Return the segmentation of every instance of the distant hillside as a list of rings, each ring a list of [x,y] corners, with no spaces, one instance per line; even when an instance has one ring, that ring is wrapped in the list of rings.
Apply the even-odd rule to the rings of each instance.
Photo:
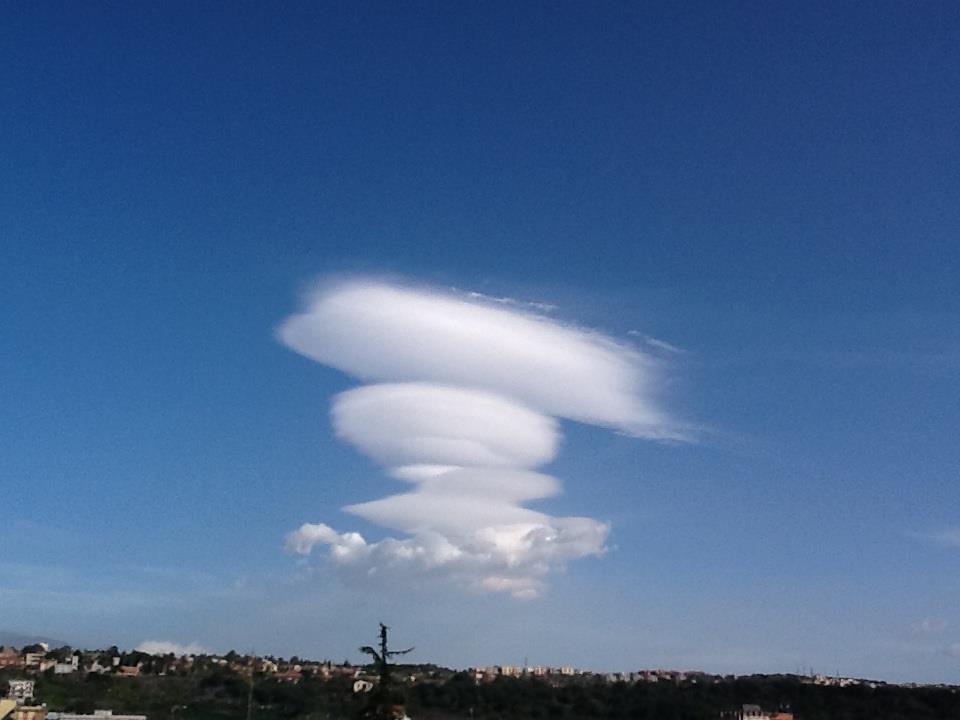
[[[49,644],[51,648],[56,647],[60,647],[69,644],[61,640],[50,638],[46,636],[20,633],[2,630],[0,630],[0,645],[5,646],[13,646],[19,648],[28,645],[41,642]]]

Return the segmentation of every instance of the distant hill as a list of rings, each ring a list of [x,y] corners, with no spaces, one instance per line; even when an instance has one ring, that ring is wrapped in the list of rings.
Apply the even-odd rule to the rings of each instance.
[[[41,642],[47,643],[51,648],[60,647],[69,644],[61,640],[50,638],[46,636],[20,633],[2,630],[0,630],[0,645],[5,646],[13,646],[19,648],[28,645]]]

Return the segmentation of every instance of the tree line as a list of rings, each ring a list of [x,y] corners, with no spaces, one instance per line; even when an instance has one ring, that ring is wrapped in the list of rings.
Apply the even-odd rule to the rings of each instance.
[[[769,710],[790,710],[798,720],[940,720],[960,717],[960,696],[954,687],[853,686],[840,688],[811,685],[791,676],[757,676],[712,682],[608,683],[598,679],[554,684],[531,678],[501,678],[479,685],[469,673],[457,674],[395,687],[405,701],[407,712],[416,720],[521,720],[547,718],[635,718],[639,720],[718,720],[720,711],[751,702]],[[349,677],[320,678],[306,677],[296,684],[256,675],[251,696],[248,677],[225,668],[212,668],[191,675],[126,678],[91,674],[84,676],[43,673],[38,678],[36,697],[52,710],[89,713],[96,709],[110,709],[117,713],[143,713],[151,720],[244,720],[250,700],[253,720],[344,720],[361,717],[367,702],[355,692]],[[1,671],[0,683],[16,675],[8,671]]]

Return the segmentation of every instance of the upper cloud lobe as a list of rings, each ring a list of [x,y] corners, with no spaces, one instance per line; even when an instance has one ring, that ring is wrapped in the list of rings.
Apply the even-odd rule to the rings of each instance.
[[[448,294],[360,281],[331,286],[314,294],[305,310],[285,320],[277,332],[282,343],[303,355],[369,382],[420,381],[484,390],[506,397],[545,414],[618,429],[637,436],[664,439],[685,439],[685,432],[660,410],[653,397],[658,378],[658,365],[653,359],[606,336],[529,313]]]

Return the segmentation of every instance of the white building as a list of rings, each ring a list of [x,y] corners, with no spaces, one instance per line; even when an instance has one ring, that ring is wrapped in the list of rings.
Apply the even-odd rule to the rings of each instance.
[[[46,656],[46,651],[43,652],[29,652],[24,655],[24,664],[29,667],[39,666]]]
[[[35,683],[33,680],[16,679],[9,681],[8,697],[20,705],[33,698]]]
[[[736,711],[729,716],[733,720],[770,720],[770,715],[758,705],[752,704],[744,704]]]
[[[77,714],[71,713],[51,712],[47,714],[47,720],[147,720],[146,715],[114,715],[112,710],[95,710],[93,714]]]
[[[354,682],[353,687],[353,693],[362,693],[370,692],[374,686],[372,682],[363,679],[359,679]]]
[[[55,674],[70,674],[77,671],[79,668],[79,664],[80,656],[75,654],[70,657],[66,662],[57,662],[54,666],[54,670]]]

